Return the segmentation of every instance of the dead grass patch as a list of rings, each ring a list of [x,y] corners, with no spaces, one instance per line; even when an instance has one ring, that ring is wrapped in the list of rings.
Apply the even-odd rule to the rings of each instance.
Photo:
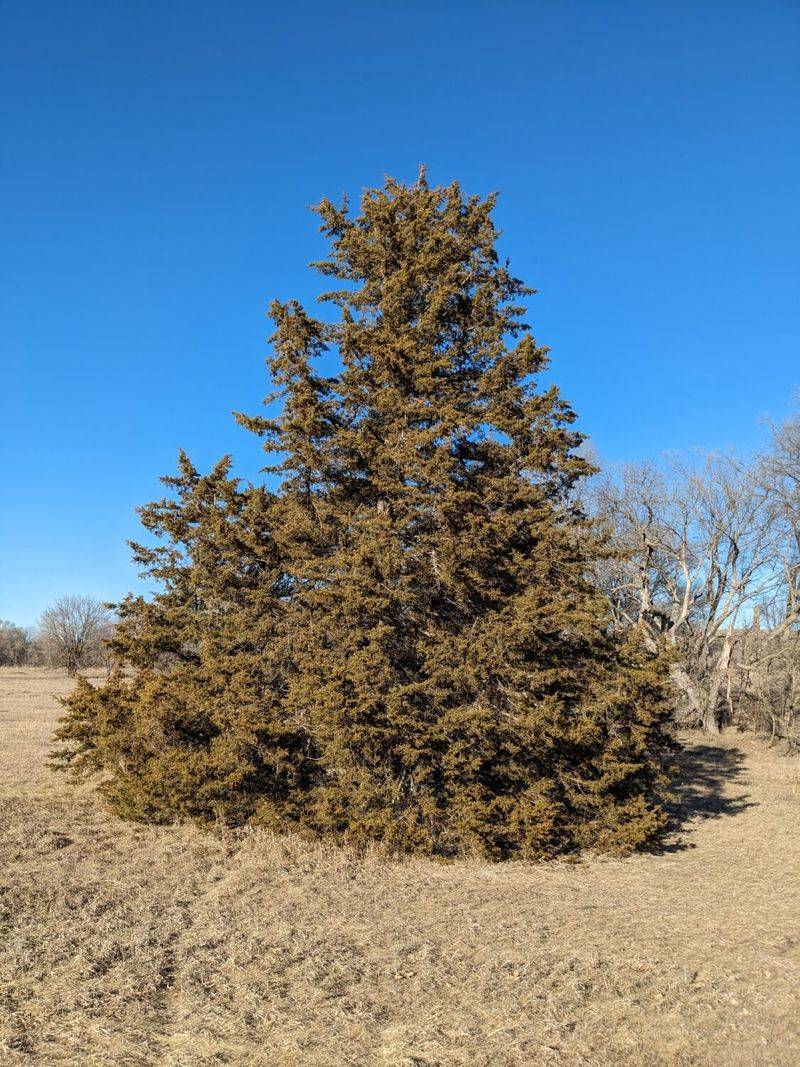
[[[792,1065],[800,1063],[800,798],[797,763],[742,735],[690,739],[676,812],[684,827],[661,854],[548,865],[386,862],[259,832],[219,837],[187,827],[138,827],[110,818],[89,789],[72,789],[43,766],[59,708],[52,695],[66,692],[71,682],[57,672],[6,668],[0,679],[0,1062],[55,1064],[466,1065]]]

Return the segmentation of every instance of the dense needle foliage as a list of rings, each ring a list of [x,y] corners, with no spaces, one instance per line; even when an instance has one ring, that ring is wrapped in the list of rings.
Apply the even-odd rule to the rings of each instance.
[[[269,367],[279,411],[273,418],[238,415],[273,455],[274,491],[231,478],[228,459],[202,477],[183,454],[167,498],[142,509],[143,526],[162,540],[159,548],[134,545],[137,560],[163,590],[150,601],[130,596],[123,604],[115,649],[122,669],[99,689],[79,684],[61,728],[61,762],[82,774],[104,771],[103,789],[114,808],[128,817],[162,820],[187,817],[264,825],[420,854],[540,857],[582,847],[625,851],[651,841],[663,829],[662,762],[670,748],[666,665],[637,640],[612,633],[607,603],[589,577],[598,543],[574,501],[574,487],[592,469],[578,453],[573,412],[555,390],[536,383],[548,360],[521,319],[526,289],[497,257],[492,198],[465,197],[458,185],[431,189],[422,176],[410,187],[391,180],[364,195],[358,215],[324,200],[317,209],[331,251],[317,267],[334,286],[323,296],[335,313],[319,321],[294,301],[270,307],[276,327]],[[337,375],[321,374],[318,357],[327,352],[339,357]]]

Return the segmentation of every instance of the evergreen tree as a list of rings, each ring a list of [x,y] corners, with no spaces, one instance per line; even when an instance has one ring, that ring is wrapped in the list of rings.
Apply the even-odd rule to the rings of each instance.
[[[106,684],[96,689],[82,679],[66,703],[69,711],[56,735],[64,744],[54,762],[72,769],[79,777],[106,770],[101,788],[116,811],[127,817],[165,822],[185,816],[241,823],[259,812],[265,825],[282,825],[302,799],[315,765],[308,758],[310,738],[296,723],[286,721],[281,707],[289,583],[270,533],[269,515],[277,500],[261,486],[242,489],[229,474],[230,460],[225,457],[208,476],[201,477],[183,453],[178,476],[162,479],[174,495],[139,509],[144,528],[167,543],[153,549],[133,542],[134,558],[161,590],[152,602],[130,595],[119,607],[119,622],[112,646],[118,664]],[[122,668],[135,669],[132,681]]]
[[[336,310],[333,323],[315,319],[295,302],[271,307],[276,326],[269,370],[284,402],[277,418],[238,416],[277,457],[278,492],[236,485],[225,462],[203,479],[184,458],[173,498],[143,510],[145,525],[170,543],[136,555],[165,589],[153,602],[126,600],[117,653],[140,672],[133,686],[117,675],[100,691],[82,686],[71,700],[62,735],[66,760],[81,769],[109,771],[108,795],[119,811],[139,817],[220,816],[424,854],[540,857],[587,846],[623,851],[644,844],[662,831],[663,760],[671,748],[666,666],[633,636],[624,641],[612,632],[607,603],[589,576],[599,544],[574,500],[575,484],[592,470],[578,454],[573,412],[555,390],[537,384],[549,358],[523,321],[522,300],[531,293],[497,257],[492,198],[465,197],[458,186],[429,188],[423,176],[410,187],[391,180],[364,195],[358,216],[325,200],[318,209],[331,254],[317,266],[335,285],[323,298]],[[316,358],[327,351],[339,356],[339,374],[319,375]]]

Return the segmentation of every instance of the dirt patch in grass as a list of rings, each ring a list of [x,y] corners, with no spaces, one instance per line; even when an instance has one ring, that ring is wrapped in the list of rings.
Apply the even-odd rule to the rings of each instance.
[[[0,1062],[53,1064],[477,1065],[794,1065],[800,1063],[800,770],[798,762],[741,735],[689,738],[675,813],[682,827],[660,853],[571,864],[391,863],[262,833],[218,837],[187,827],[139,827],[110,818],[88,788],[72,789],[44,768],[58,706],[71,683],[58,672],[0,668]]]

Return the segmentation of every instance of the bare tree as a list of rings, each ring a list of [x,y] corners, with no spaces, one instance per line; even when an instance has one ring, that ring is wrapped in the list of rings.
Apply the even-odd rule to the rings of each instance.
[[[29,662],[31,655],[33,643],[33,636],[29,629],[14,624],[8,621],[0,620],[0,665],[6,665],[17,666]]]
[[[647,464],[625,467],[618,477],[606,477],[591,491],[594,510],[607,529],[615,553],[601,564],[600,575],[620,626],[639,626],[654,644],[660,639],[680,653],[674,668],[674,680],[680,696],[682,717],[712,731],[719,730],[725,703],[731,712],[731,665],[734,645],[741,631],[749,626],[756,606],[781,584],[781,576],[776,551],[777,508],[774,497],[745,465],[728,455],[715,455],[698,464],[675,460],[664,473]]]
[[[770,589],[766,589],[753,628],[742,642],[734,666],[741,695],[741,715],[747,723],[770,735],[800,747],[800,418],[795,418],[782,426],[774,427],[771,447],[758,463],[757,476],[763,491],[773,501],[774,511],[776,581]]]
[[[40,639],[52,664],[65,667],[71,677],[82,667],[89,665],[102,654],[102,642],[107,633],[110,620],[109,611],[103,603],[89,596],[66,596],[59,599],[43,613],[40,624]]]
[[[773,427],[772,447],[762,459],[758,475],[764,488],[774,499],[777,510],[777,518],[781,541],[780,551],[784,579],[785,601],[780,608],[780,622],[796,625],[800,611],[800,417],[796,417],[780,427]]]

